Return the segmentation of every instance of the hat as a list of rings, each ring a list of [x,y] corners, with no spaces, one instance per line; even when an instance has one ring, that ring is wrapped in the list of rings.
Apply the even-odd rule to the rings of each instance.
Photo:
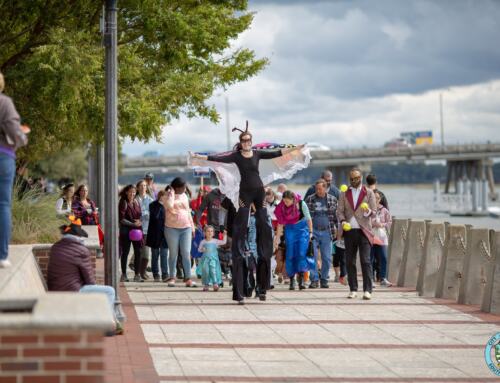
[[[81,237],[88,237],[88,235],[86,231],[81,228],[81,220],[77,218],[76,220],[74,216],[69,216],[70,224],[66,225],[62,225],[60,228],[63,235],[65,234],[69,234]]]
[[[144,178],[147,178],[154,179],[154,177],[153,173],[149,172],[145,174]]]

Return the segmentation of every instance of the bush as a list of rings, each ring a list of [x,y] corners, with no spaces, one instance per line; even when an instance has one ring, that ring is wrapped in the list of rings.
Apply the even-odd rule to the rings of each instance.
[[[56,216],[55,203],[58,197],[56,194],[47,194],[38,189],[28,190],[22,194],[21,190],[22,188],[19,184],[15,184],[13,192],[12,209],[12,232],[11,243],[16,244],[47,243],[54,243],[60,239],[60,235],[59,226],[67,222],[65,219]]]

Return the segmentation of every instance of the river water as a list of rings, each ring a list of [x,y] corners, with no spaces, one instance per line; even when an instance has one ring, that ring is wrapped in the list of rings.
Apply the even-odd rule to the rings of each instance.
[[[500,230],[500,219],[487,216],[483,217],[450,216],[444,213],[435,213],[433,203],[433,185],[380,185],[380,190],[384,192],[388,200],[391,214],[398,218],[409,218],[421,220],[425,219],[429,219],[435,222],[449,222],[453,224],[470,224],[477,228],[484,228]],[[295,188],[300,193],[305,193],[307,187],[303,185],[296,185]]]
[[[433,185],[379,185],[381,191],[383,191],[388,200],[391,214],[397,218],[409,218],[421,220],[429,219],[435,222],[449,222],[453,224],[470,224],[477,228],[486,228],[500,231],[500,219],[487,216],[483,217],[451,216],[447,214],[434,212],[433,199]],[[304,195],[309,185],[288,184],[289,189]],[[193,191],[197,189],[196,185],[191,185]],[[162,188],[166,185],[156,185]],[[276,185],[272,185],[273,189],[276,189]]]

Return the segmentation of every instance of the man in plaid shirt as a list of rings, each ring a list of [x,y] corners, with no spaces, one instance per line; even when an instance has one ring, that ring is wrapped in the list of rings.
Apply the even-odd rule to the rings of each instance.
[[[337,209],[337,199],[332,195],[327,193],[328,188],[324,179],[319,179],[315,184],[315,194],[308,197],[305,201],[309,208],[313,224],[313,235],[315,242],[315,248],[319,247],[321,255],[321,270],[318,277],[317,265],[315,270],[311,270],[311,281],[310,288],[317,288],[319,279],[321,288],[328,288],[329,273],[332,263],[332,242],[336,235],[337,221],[336,211]]]

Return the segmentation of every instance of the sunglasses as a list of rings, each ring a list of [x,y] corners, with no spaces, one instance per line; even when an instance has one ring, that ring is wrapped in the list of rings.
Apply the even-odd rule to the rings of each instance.
[[[252,141],[252,139],[244,139],[240,140],[240,143],[251,143]]]
[[[351,180],[349,181],[354,181],[359,180],[362,178],[360,177],[354,177],[349,179]]]

